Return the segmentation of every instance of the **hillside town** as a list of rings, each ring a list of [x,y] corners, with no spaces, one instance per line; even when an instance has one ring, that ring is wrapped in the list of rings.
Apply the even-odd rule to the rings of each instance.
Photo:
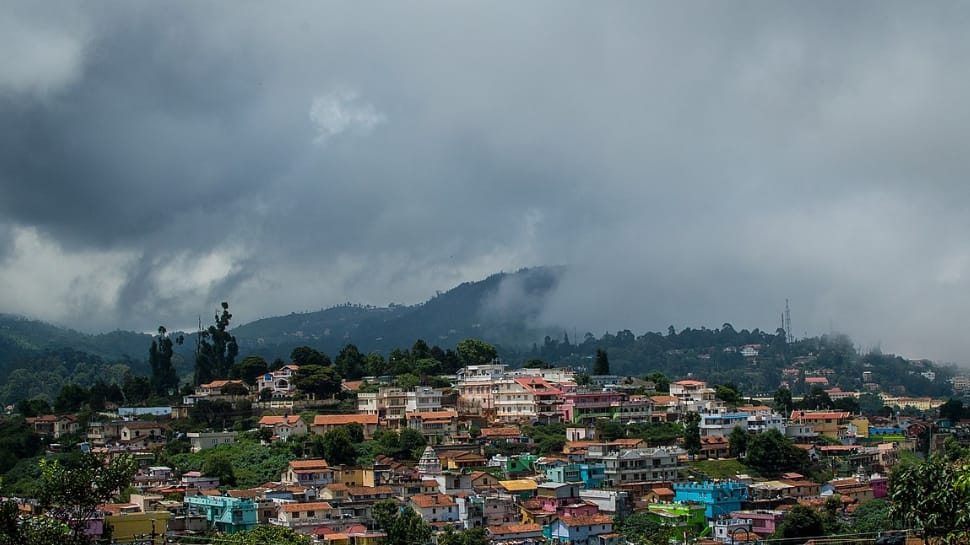
[[[641,378],[579,373],[569,368],[512,368],[497,362],[464,366],[442,386],[400,387],[391,375],[341,382],[341,392],[323,401],[301,393],[292,381],[299,365],[285,365],[249,381],[222,379],[199,385],[176,406],[120,408],[89,418],[82,430],[77,414],[29,416],[25,422],[55,450],[61,437],[79,433],[86,439],[77,448],[108,459],[132,458],[137,468],[124,503],[102,504],[81,524],[89,541],[112,543],[205,543],[215,535],[232,535],[264,526],[283,527],[327,545],[376,545],[388,542],[395,512],[416,515],[429,530],[427,542],[444,542],[456,532],[471,531],[491,545],[617,545],[645,540],[632,534],[630,520],[640,520],[675,542],[737,544],[774,537],[795,507],[824,512],[850,525],[857,509],[872,500],[888,500],[890,474],[901,459],[937,453],[953,442],[970,443],[970,423],[940,419],[935,412],[946,400],[884,396],[886,414],[869,416],[835,408],[836,401],[865,395],[828,385],[824,369],[800,379],[834,405],[811,409],[782,406],[777,399],[724,396],[721,388],[689,377],[662,385]],[[257,437],[262,450],[288,443],[294,453],[272,480],[240,489],[215,471],[185,470],[158,462],[167,445],[183,441],[191,453],[216,452],[234,447],[246,435]],[[218,401],[247,404],[259,416],[254,431],[209,428],[184,434],[175,431],[198,407]],[[403,442],[406,434],[416,448],[398,457],[379,453],[363,464],[354,455],[353,446],[392,437]],[[40,515],[44,507],[35,498],[15,497],[22,516]],[[798,463],[774,463],[786,446],[793,447]],[[324,443],[323,451],[341,459],[314,456],[313,437]],[[757,437],[765,438],[758,452],[774,444],[766,459],[756,460]],[[339,438],[350,437],[350,456],[340,454]],[[677,430],[673,435],[651,437],[645,430]],[[228,474],[246,472],[246,467],[229,467]]]

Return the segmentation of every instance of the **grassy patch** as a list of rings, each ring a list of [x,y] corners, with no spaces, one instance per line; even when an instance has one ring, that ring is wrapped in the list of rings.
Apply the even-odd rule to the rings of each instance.
[[[713,478],[718,479],[733,478],[738,474],[745,474],[751,476],[759,476],[756,471],[744,465],[739,461],[735,459],[720,459],[716,460],[697,460],[688,462],[688,468],[695,478]]]

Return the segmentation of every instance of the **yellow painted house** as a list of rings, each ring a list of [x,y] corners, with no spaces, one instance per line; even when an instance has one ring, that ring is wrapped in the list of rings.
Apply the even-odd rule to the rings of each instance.
[[[160,545],[165,543],[165,533],[167,529],[168,522],[171,518],[171,513],[167,511],[149,511],[147,512],[140,512],[113,514],[105,516],[105,523],[111,527],[112,541],[126,543],[135,541]],[[153,542],[150,537],[154,534]]]

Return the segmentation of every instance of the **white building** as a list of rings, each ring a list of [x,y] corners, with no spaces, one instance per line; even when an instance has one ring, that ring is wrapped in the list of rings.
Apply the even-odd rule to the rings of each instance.
[[[192,452],[197,452],[204,449],[212,448],[219,445],[226,444],[232,444],[236,442],[236,432],[228,431],[220,432],[190,432],[185,435],[189,440]]]
[[[268,372],[257,378],[257,392],[261,392],[268,389],[272,392],[274,396],[283,396],[291,394],[295,389],[292,380],[295,373],[300,366],[289,364],[275,371]]]

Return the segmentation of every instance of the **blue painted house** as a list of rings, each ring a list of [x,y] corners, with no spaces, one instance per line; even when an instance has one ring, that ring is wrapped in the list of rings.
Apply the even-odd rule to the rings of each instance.
[[[257,507],[255,502],[251,499],[222,496],[208,496],[199,495],[186,497],[183,502],[188,506],[204,513],[210,526],[224,533],[234,533],[253,529],[257,524]]]
[[[748,499],[749,492],[747,484],[735,481],[706,481],[698,483],[693,482],[673,485],[675,502],[692,502],[705,505],[705,517],[709,520],[728,515],[733,511],[740,510],[742,503]]]

